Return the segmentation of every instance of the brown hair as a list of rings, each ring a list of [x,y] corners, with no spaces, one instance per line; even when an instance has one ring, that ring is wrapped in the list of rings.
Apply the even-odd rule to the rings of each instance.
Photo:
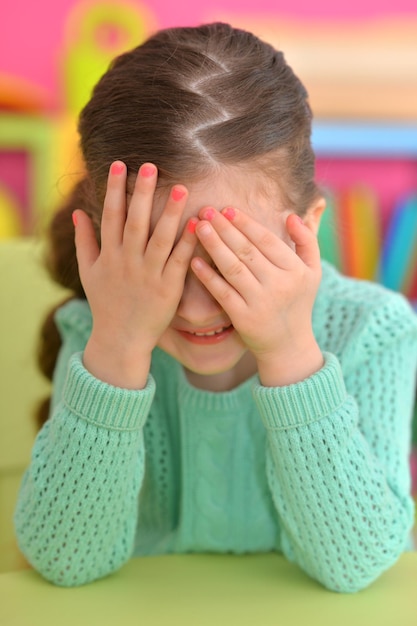
[[[132,184],[140,165],[146,161],[156,164],[159,171],[158,186],[163,187],[178,182],[193,182],[214,174],[226,166],[248,166],[254,171],[259,170],[276,182],[285,205],[302,215],[319,195],[314,179],[314,156],[311,145],[311,113],[305,88],[287,64],[282,53],[252,34],[221,23],[196,27],[176,28],[159,31],[140,46],[116,58],[94,89],[91,99],[81,113],[79,120],[80,143],[87,174],[75,187],[72,194],[54,218],[50,228],[52,276],[61,284],[71,289],[76,297],[85,297],[79,278],[75,254],[71,213],[76,208],[83,208],[93,220],[99,240],[101,212],[109,166],[115,160],[122,160],[128,167],[128,189]],[[40,365],[45,374],[50,378],[59,348],[59,338],[51,314],[44,325],[41,342]],[[38,415],[39,426],[47,417],[47,401]]]

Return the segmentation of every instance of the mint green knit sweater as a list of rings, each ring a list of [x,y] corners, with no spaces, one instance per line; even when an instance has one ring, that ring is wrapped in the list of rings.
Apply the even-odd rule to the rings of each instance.
[[[255,376],[233,391],[217,393],[198,390],[189,384],[180,365],[160,350],[155,350],[147,387],[140,391],[118,389],[94,379],[82,366],[81,354],[91,330],[91,316],[87,302],[73,300],[60,309],[56,318],[64,341],[56,369],[52,416],[37,437],[30,465],[24,477],[15,516],[19,545],[31,564],[46,578],[60,585],[79,585],[107,575],[133,556],[177,552],[244,552],[279,551],[330,590],[353,592],[366,586],[392,565],[408,545],[413,519],[409,469],[410,425],[416,375],[417,351],[417,319],[405,299],[376,285],[342,278],[326,263],[313,317],[314,332],[326,358],[324,367],[308,379],[288,387],[264,388]]]

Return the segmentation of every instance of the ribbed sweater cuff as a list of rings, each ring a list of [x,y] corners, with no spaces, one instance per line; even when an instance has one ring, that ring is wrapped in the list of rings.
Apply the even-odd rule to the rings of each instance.
[[[304,425],[323,418],[334,412],[346,399],[347,394],[341,369],[338,359],[333,354],[324,353],[325,362],[323,368],[305,380],[298,383],[282,387],[264,387],[256,384],[253,391],[255,400],[266,428],[277,430],[292,428]]]
[[[67,408],[81,418],[89,422],[106,428],[120,430],[135,430],[143,427],[153,400],[155,389],[155,383],[152,377],[148,378],[147,386],[142,390],[131,390],[115,387],[101,381],[92,376],[83,366],[81,353],[77,353],[70,358],[68,374],[63,393],[63,401]]]

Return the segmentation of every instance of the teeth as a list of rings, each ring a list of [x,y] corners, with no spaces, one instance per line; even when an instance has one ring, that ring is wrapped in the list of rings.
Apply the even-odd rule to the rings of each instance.
[[[208,336],[206,337],[217,335],[215,334],[219,334],[225,330],[225,328],[224,327],[216,331],[212,331],[205,333],[201,333],[197,332],[193,333],[194,335],[199,337],[203,337]]]

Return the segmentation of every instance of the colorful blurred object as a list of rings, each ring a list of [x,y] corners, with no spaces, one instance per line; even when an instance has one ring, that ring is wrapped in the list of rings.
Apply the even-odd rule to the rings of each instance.
[[[48,96],[40,87],[18,77],[2,73],[0,73],[0,109],[10,111],[33,114],[38,114],[45,111],[49,108]]]
[[[76,126],[77,115],[90,96],[91,91],[114,57],[139,44],[158,27],[149,2],[145,0],[81,0],[73,5],[67,19],[64,40],[59,59],[59,73],[62,90],[59,110],[52,112],[52,102],[42,90],[24,80],[0,74],[0,149],[1,183],[4,189],[0,226],[2,235],[29,234],[40,230],[54,208],[83,172],[83,163],[79,153]],[[318,178],[324,174],[327,188],[327,204],[319,234],[319,241],[323,256],[346,274],[363,279],[378,280],[417,301],[417,201],[410,190],[417,194],[417,176],[414,171],[417,155],[415,124],[373,123],[319,119],[313,126],[313,145],[318,155]],[[405,176],[399,176],[389,159],[401,162],[398,168]],[[406,199],[397,206],[393,206],[401,192]],[[326,155],[330,157],[324,169],[319,159]],[[270,27],[278,29],[278,21]],[[352,162],[358,166],[352,170]]]
[[[90,1],[83,0],[75,5],[69,16],[65,41],[60,57],[59,70],[61,80],[62,92],[58,109],[56,99],[27,81],[0,73],[0,183],[3,189],[0,218],[0,237],[40,233],[52,212],[83,172],[83,166],[78,147],[76,120],[80,109],[86,102],[94,85],[105,71],[113,58],[127,49],[140,44],[156,25],[150,10],[137,1],[122,0],[116,3],[108,0]]]
[[[7,158],[2,163],[2,170],[1,182],[3,186],[7,186],[10,194],[18,197],[17,190],[6,181],[18,178],[20,182],[24,182],[26,188],[25,201],[19,203],[19,214],[22,226],[21,234],[29,235],[37,230],[50,214],[55,198],[54,190],[57,178],[57,172],[55,168],[56,161],[54,153],[55,127],[54,123],[42,116],[13,114],[9,113],[0,116],[0,152],[11,155],[18,154],[26,155],[21,164],[22,172],[12,171],[17,167],[17,163],[10,159],[10,167],[7,167]]]
[[[115,57],[123,52],[140,44],[150,33],[155,26],[151,13],[145,6],[135,2],[125,2],[80,2],[75,8],[68,23],[66,42],[62,71],[65,83],[66,101],[69,111],[76,115],[89,99],[94,86],[107,69],[110,63]]]
[[[341,194],[338,213],[339,227],[342,233],[341,244],[344,272],[348,275],[363,279],[374,280],[378,266],[381,240],[381,230],[377,199],[375,193],[368,187],[354,185]]]
[[[382,231],[381,220],[376,193],[366,186],[351,184],[353,185],[338,192],[326,190],[326,201],[327,207],[322,219],[318,238],[322,256],[345,274],[353,277],[370,280],[375,280],[379,261],[382,237]]]
[[[384,234],[382,224],[382,220],[375,193],[364,186],[353,186],[338,193],[326,191],[327,208],[323,216],[318,238],[322,256],[347,275],[363,279],[380,281],[386,287],[403,293],[413,302],[417,301],[417,193],[408,194],[394,207]]]
[[[417,228],[417,194],[413,194],[402,199],[393,210],[392,217],[385,237],[382,255],[379,280],[386,286],[394,290],[400,291],[411,297],[411,289],[414,285],[416,272]]]

